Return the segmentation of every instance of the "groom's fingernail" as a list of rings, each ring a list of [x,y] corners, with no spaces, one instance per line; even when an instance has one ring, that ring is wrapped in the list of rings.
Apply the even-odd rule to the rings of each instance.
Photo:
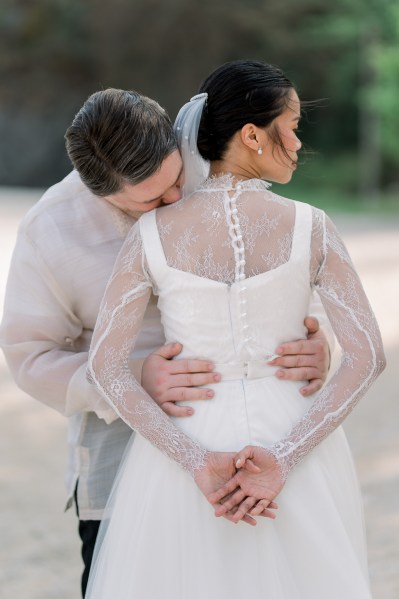
[[[236,462],[236,466],[238,467],[240,466],[242,462],[241,458],[239,458]]]

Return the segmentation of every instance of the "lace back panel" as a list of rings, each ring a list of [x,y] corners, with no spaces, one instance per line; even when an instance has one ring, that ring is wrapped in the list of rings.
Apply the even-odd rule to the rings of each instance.
[[[385,361],[378,327],[359,280],[344,246],[333,224],[321,211],[307,207],[304,211],[313,216],[310,249],[310,266],[305,273],[303,286],[290,290],[290,281],[284,275],[284,266],[301,256],[309,263],[309,235],[295,235],[295,203],[271,193],[263,181],[253,180],[238,183],[229,175],[208,179],[201,188],[182,201],[156,211],[156,220],[166,262],[169,267],[198,277],[186,284],[185,303],[195,303],[197,290],[201,292],[201,281],[208,280],[208,286],[202,286],[202,293],[207,294],[204,303],[212,301],[219,306],[222,326],[215,318],[214,339],[230,335],[229,316],[234,330],[230,345],[237,353],[236,336],[244,350],[257,342],[264,350],[267,333],[261,307],[257,310],[257,318],[247,318],[246,302],[253,299],[246,291],[250,279],[258,283],[262,274],[276,272],[285,283],[283,294],[291,294],[294,301],[307,303],[310,287],[317,289],[343,351],[341,366],[301,420],[275,446],[268,448],[278,459],[285,474],[342,422],[384,367]],[[166,454],[192,473],[203,465],[206,451],[180,431],[155,404],[134,379],[129,364],[130,355],[152,287],[163,294],[162,277],[149,269],[143,248],[140,227],[136,225],[128,236],[117,262],[103,301],[93,338],[89,362],[89,373],[96,385],[122,418]],[[278,305],[279,297],[273,297],[275,307],[267,316],[274,319],[274,328],[282,328],[288,316]],[[201,327],[203,322],[194,309],[181,303],[180,309],[195,326]],[[179,287],[174,288],[175,314],[179,312]],[[184,318],[178,322],[176,334],[184,334]],[[193,354],[198,356],[195,336],[191,327]],[[232,307],[236,310],[237,318],[228,313]]]

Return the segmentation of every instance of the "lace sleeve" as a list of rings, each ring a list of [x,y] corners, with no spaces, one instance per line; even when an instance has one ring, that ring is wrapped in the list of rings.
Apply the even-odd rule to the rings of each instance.
[[[385,359],[379,329],[363,288],[345,247],[335,227],[324,213],[315,209],[313,230],[311,279],[313,286],[318,292],[342,350],[342,358],[340,366],[329,382],[319,394],[309,410],[282,440],[269,449],[278,459],[285,477],[292,468],[329,434],[339,426],[385,367]]]
[[[206,451],[179,430],[139,384],[132,374],[129,361],[131,353],[142,322],[145,310],[151,294],[152,283],[146,268],[139,226],[136,224],[125,241],[117,260],[103,299],[93,336],[88,360],[88,376],[122,419],[164,453],[192,474],[204,465]]]

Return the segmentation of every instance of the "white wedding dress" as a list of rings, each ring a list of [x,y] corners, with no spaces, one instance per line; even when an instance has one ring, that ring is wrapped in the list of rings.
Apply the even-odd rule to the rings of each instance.
[[[199,190],[178,203],[143,215],[131,232],[120,254],[105,296],[94,336],[90,359],[90,376],[122,418],[138,431],[122,465],[110,502],[110,520],[104,524],[86,598],[90,599],[366,599],[370,596],[361,500],[350,452],[340,424],[383,367],[383,355],[378,328],[357,276],[334,226],[320,210],[276,196],[259,179],[238,183],[229,175],[208,179]],[[212,400],[192,403],[195,413],[190,418],[170,419],[159,409],[133,378],[129,365],[130,352],[152,289],[158,296],[166,339],[183,343],[183,357],[205,357],[213,361],[222,377]],[[204,450],[235,451],[250,443],[267,447],[276,455],[288,480],[277,500],[279,507],[276,520],[259,518],[256,528],[214,517],[213,509],[196,486],[191,474],[204,463]],[[321,393],[306,399],[298,393],[302,383],[279,381],[274,375],[276,369],[265,364],[281,342],[305,337],[303,321],[307,314],[312,287],[318,290],[344,354],[341,366]]]

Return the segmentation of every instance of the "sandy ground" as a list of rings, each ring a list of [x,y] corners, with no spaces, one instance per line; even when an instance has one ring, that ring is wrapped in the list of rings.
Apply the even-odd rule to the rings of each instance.
[[[65,422],[61,416],[35,401],[15,387],[1,355],[0,360],[0,565],[0,599],[78,599],[81,566],[76,518],[72,510],[63,512],[65,501],[63,475],[66,461]],[[382,329],[388,361],[387,369],[345,424],[358,469],[364,498],[369,544],[369,559],[374,599],[399,599],[399,413],[398,389],[399,339],[399,214],[395,217],[383,218],[335,216],[361,277]],[[5,283],[18,223],[23,214],[38,197],[38,192],[2,189],[0,195],[0,310],[2,306]]]

